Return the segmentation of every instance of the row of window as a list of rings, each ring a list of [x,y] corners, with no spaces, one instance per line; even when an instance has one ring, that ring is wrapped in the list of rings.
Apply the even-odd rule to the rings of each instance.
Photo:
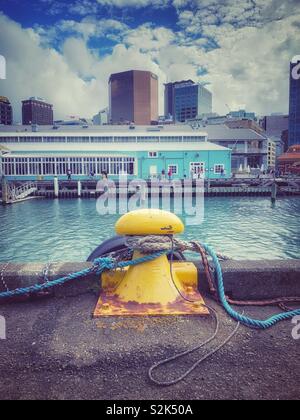
[[[146,136],[136,137],[87,137],[89,136],[81,137],[62,137],[54,137],[24,136],[19,137],[0,137],[0,142],[5,143],[70,143],[127,143],[162,142],[178,142],[201,141],[205,141],[205,136],[178,136],[144,137]]]
[[[205,175],[205,172],[209,172],[208,171],[205,166],[205,162],[191,162],[190,165],[190,174],[193,178],[197,178]],[[214,174],[225,174],[225,165],[223,164],[218,164],[214,165],[214,168],[211,168],[211,172],[214,172]],[[177,175],[178,175],[178,165],[172,164],[168,166],[168,174]]]
[[[2,158],[2,168],[4,175],[11,176],[29,176],[34,175],[41,176],[48,175],[52,176],[59,175],[65,175],[69,172],[75,175],[80,175],[84,176],[93,174],[96,175],[101,175],[102,172],[106,172],[111,175],[118,175],[121,173],[130,175],[134,175],[135,162],[135,158],[125,157],[116,157],[118,158],[108,157],[85,158],[77,157],[73,158],[59,157],[52,158],[48,157],[42,158],[37,158],[28,157],[24,158]]]

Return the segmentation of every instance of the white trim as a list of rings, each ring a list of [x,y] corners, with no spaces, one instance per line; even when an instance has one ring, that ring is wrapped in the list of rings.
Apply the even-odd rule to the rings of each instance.
[[[172,175],[178,175],[179,170],[179,166],[178,164],[174,164],[170,163],[172,164],[168,164],[167,176],[169,173],[169,171],[171,167],[176,167],[176,173],[172,173]]]
[[[109,175],[116,176],[121,172],[125,173],[125,168],[129,169],[132,164],[133,173],[128,175],[137,175],[137,159],[133,157],[116,157],[107,156],[95,157],[86,157],[78,156],[71,162],[72,157],[56,156],[39,157],[28,156],[21,162],[17,162],[18,157],[14,156],[10,156],[2,159],[2,165],[4,174],[8,176],[12,176],[16,177],[21,176],[50,176],[57,175],[66,176],[68,168],[72,170],[72,174],[78,176],[89,176],[90,170],[94,171],[96,176],[100,176],[104,166],[107,167]],[[50,167],[53,171],[48,171]],[[48,167],[48,170],[43,170]]]
[[[78,152],[82,154],[83,150],[85,154],[92,153],[106,152],[111,153],[118,153],[123,152],[127,153],[134,152],[144,152],[151,151],[148,149],[153,149],[153,143],[93,143],[6,143],[11,152],[26,152],[45,153],[49,152],[56,153],[63,153]],[[230,149],[208,142],[191,142],[189,143],[155,143],[155,151],[159,152],[178,151],[186,152],[187,151],[195,151],[199,152],[204,151],[230,151]]]
[[[225,172],[225,164],[215,164],[214,167],[214,174],[220,174],[222,173],[221,171],[219,172],[216,171],[216,167],[218,166],[223,168],[223,172],[224,174]]]
[[[202,162],[199,161],[195,162],[190,162],[190,174],[192,171],[192,167],[196,167],[199,166],[203,168],[203,173],[205,173],[205,171],[206,167],[205,162]]]
[[[157,159],[158,157],[158,152],[156,151],[149,151],[148,154],[148,158],[151,159]],[[150,155],[153,154],[153,156]]]

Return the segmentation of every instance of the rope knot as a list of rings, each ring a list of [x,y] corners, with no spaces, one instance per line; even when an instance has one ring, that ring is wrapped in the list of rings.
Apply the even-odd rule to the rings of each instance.
[[[93,267],[93,272],[99,275],[104,271],[107,270],[113,270],[116,268],[116,264],[113,258],[98,258],[94,260]]]

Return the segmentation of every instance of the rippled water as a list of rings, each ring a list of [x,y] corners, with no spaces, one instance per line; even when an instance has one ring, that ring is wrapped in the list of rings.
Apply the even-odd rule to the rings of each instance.
[[[13,261],[17,262],[34,261],[84,261],[93,249],[104,240],[114,235],[114,225],[119,216],[100,216],[96,210],[96,202],[92,200],[33,200],[5,207],[0,206],[0,261]],[[196,239],[210,243],[219,251],[237,259],[259,259],[300,258],[300,229],[299,225],[300,203],[300,198],[279,199],[274,208],[269,199],[259,198],[208,198],[205,202],[205,222],[199,226],[187,226],[183,239]]]

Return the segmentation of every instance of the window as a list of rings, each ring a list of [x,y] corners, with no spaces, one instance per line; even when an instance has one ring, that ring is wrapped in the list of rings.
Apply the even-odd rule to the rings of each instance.
[[[225,170],[225,166],[222,164],[218,164],[214,166],[214,173],[217,174],[224,174]]]
[[[19,141],[18,137],[0,137],[0,144],[1,142],[4,143],[17,143]]]
[[[113,137],[109,137],[103,136],[105,137],[92,137],[90,138],[92,143],[108,143],[113,142]]]
[[[158,152],[149,152],[148,155],[149,158],[157,158],[158,156]]]
[[[89,176],[92,171],[95,175],[99,175],[104,171],[111,175],[118,175],[121,174],[135,175],[135,157],[48,157],[38,158],[34,157],[6,158],[2,158],[2,164],[3,174],[10,176],[22,176],[26,175],[33,176],[46,175],[50,176],[59,175],[66,175],[67,170],[71,170],[72,174],[77,175]]]
[[[159,141],[159,137],[149,136],[138,136],[137,138],[137,142],[140,143],[147,143],[145,142],[154,143],[158,143]]]
[[[161,135],[160,140],[160,142],[166,143],[167,141],[167,143],[174,142],[182,142],[182,137],[174,136],[164,136],[162,137]]]
[[[136,137],[114,137],[114,141],[120,143],[136,143]]]
[[[192,176],[201,174],[205,172],[205,162],[191,162],[190,165],[190,171]]]
[[[178,165],[177,165],[171,164],[173,165],[168,165],[168,175],[171,171],[172,175],[177,175],[178,173]]]

